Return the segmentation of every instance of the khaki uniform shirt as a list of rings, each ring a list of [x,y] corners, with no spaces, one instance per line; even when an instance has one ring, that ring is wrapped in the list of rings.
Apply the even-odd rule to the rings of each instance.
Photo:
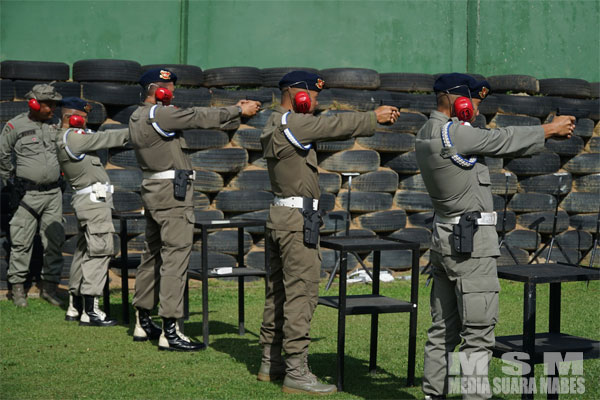
[[[465,213],[474,211],[493,212],[493,201],[490,187],[491,183],[488,169],[481,157],[472,168],[462,168],[454,164],[448,155],[442,156],[441,130],[444,124],[450,120],[444,113],[433,111],[427,123],[419,130],[416,140],[416,156],[423,180],[431,198],[436,215],[444,217],[457,217]],[[476,128],[466,125],[462,125],[458,119],[452,118],[453,123],[450,127],[449,134],[456,152],[466,158],[475,155],[479,156],[522,156],[534,154],[542,150],[544,146],[544,132],[542,126],[510,127],[489,130]],[[499,256],[498,240],[495,226],[479,226],[474,236],[473,257]],[[452,255],[454,251],[451,245],[452,225],[438,222],[434,218],[434,224],[431,249],[443,255]]]
[[[192,170],[192,165],[190,159],[182,150],[187,147],[183,136],[179,130],[196,128],[211,129],[211,128],[234,129],[240,125],[240,109],[236,106],[217,108],[194,107],[183,109],[161,106],[157,106],[154,120],[164,132],[176,132],[175,136],[168,138],[160,135],[151,124],[149,113],[153,104],[144,102],[132,115],[130,119],[130,140],[135,150],[136,158],[141,169],[145,172],[160,172],[177,169]],[[173,193],[173,179],[144,179],[142,183],[142,194],[146,209],[165,209],[182,206],[192,206],[192,190],[188,190],[185,201],[175,200]]]
[[[320,193],[315,144],[308,150],[303,150],[291,144],[283,133],[284,129],[288,128],[296,139],[304,146],[320,141],[348,139],[346,138],[373,135],[377,125],[375,112],[346,113],[329,116],[317,116],[292,112],[288,115],[287,124],[283,127],[281,118],[288,110],[278,106],[272,113],[263,130],[261,141],[264,157],[267,161],[272,191],[278,197],[300,196],[319,199]],[[280,206],[271,206],[267,224],[267,228],[291,231],[301,231],[303,226],[303,218],[299,209]]]
[[[27,179],[38,184],[47,184],[56,182],[61,174],[56,154],[56,146],[55,142],[58,129],[56,125],[45,122],[32,121],[26,112],[15,117],[6,124],[0,136],[0,176],[5,182],[14,172],[17,177]],[[16,172],[11,159],[13,150],[16,156]]]
[[[57,136],[57,156],[61,167],[69,183],[75,191],[80,190],[96,183],[110,184],[109,178],[96,151],[102,149],[122,146],[128,141],[129,133],[128,129],[109,130],[93,133],[79,134],[72,128],[65,138],[66,129],[62,129]],[[106,202],[95,202],[91,200],[89,193],[78,195],[74,194],[72,200],[73,206],[78,209],[88,209],[106,207],[103,203],[108,204],[112,207],[112,197],[108,192]],[[67,148],[74,155],[78,157],[85,156],[80,160],[74,159],[67,153]]]

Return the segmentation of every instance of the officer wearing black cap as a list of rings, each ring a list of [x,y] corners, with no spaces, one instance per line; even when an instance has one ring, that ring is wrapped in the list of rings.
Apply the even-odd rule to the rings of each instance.
[[[193,194],[192,182],[195,176],[191,162],[182,149],[186,146],[181,130],[195,128],[236,128],[240,123],[240,116],[253,116],[259,109],[261,103],[243,99],[233,106],[220,108],[195,107],[184,109],[169,106],[177,76],[166,68],[149,69],[139,80],[145,92],[145,101],[130,117],[130,140],[134,148],[139,165],[143,172],[141,192],[145,210],[146,224],[146,241],[141,263],[137,270],[135,292],[133,303],[136,309],[136,327],[133,334],[135,342],[159,338],[159,350],[196,351],[206,348],[203,343],[193,342],[183,334],[177,321],[184,317],[183,300],[187,270],[192,247],[194,218],[192,198]],[[159,300],[159,313],[163,320],[163,331],[150,320],[150,313]]]
[[[115,230],[112,221],[112,199],[113,187],[97,153],[100,149],[123,146],[128,140],[129,129],[108,130],[97,133],[87,129],[87,115],[92,107],[85,101],[76,97],[68,97],[61,100],[62,112],[62,129],[57,136],[57,157],[66,178],[74,191],[71,202],[77,217],[79,227],[77,246],[70,269],[69,290],[70,297],[65,319],[69,321],[79,321],[80,325],[101,326],[116,326],[116,320],[107,320],[105,314],[98,308],[98,298],[102,293],[106,281],[109,262],[114,253],[113,235]]]
[[[325,83],[318,75],[303,71],[294,71],[285,75],[279,83],[281,93],[281,105],[274,109],[261,135],[263,155],[267,161],[270,180],[275,199],[268,215],[266,237],[270,247],[270,273],[260,336],[263,352],[257,380],[268,381],[284,378],[282,390],[289,393],[329,394],[337,391],[334,385],[321,384],[310,371],[308,365],[308,354],[310,322],[317,304],[321,262],[319,251],[318,236],[320,217],[318,213],[318,200],[320,196],[317,157],[315,149],[316,142],[362,136],[372,136],[378,123],[394,123],[400,114],[396,107],[382,106],[371,112],[346,113],[333,116],[313,116],[318,96]],[[303,226],[315,234],[303,236]],[[284,361],[282,355],[282,349],[286,356]]]
[[[44,262],[41,274],[41,297],[57,307],[64,303],[57,295],[57,289],[63,264],[62,247],[64,240],[64,230],[62,222],[62,193],[59,186],[60,170],[56,155],[55,141],[58,127],[52,121],[56,104],[62,97],[50,84],[37,84],[26,94],[30,111],[19,115],[7,122],[0,136],[0,178],[11,186],[11,208],[15,209],[10,224],[11,250],[8,273],[8,280],[12,287],[12,295],[14,304],[19,307],[26,307],[27,303],[24,286],[29,269],[34,238],[38,227],[44,249]],[[16,160],[16,165],[11,164],[13,152]]]
[[[569,137],[574,129],[574,118],[569,116],[555,117],[552,123],[536,126],[499,128],[490,130],[475,128],[470,124],[478,114],[478,106],[491,91],[488,81],[478,81],[469,75],[453,73],[442,75],[435,81],[434,88],[437,95],[437,110],[431,112],[429,121],[419,130],[416,140],[416,158],[426,187],[432,200],[435,212],[431,249],[433,284],[431,295],[432,324],[425,347],[423,390],[427,399],[445,398],[448,388],[448,358],[457,345],[472,365],[485,366],[465,377],[487,382],[487,368],[494,343],[494,328],[497,321],[499,285],[496,268],[496,257],[500,255],[496,230],[496,214],[493,210],[490,175],[482,156],[525,156],[544,150],[544,139],[552,136]],[[490,397],[489,385],[472,385],[476,390],[470,392],[468,387],[463,388],[463,397],[473,399]]]

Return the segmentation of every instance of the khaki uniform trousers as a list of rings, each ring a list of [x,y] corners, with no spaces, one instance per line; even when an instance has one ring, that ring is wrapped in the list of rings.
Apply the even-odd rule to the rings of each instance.
[[[266,238],[269,242],[270,256],[269,260],[270,272],[262,324],[260,334],[260,344],[265,345],[282,345],[284,352],[289,355],[301,353],[308,349],[310,338],[309,334],[311,320],[318,302],[318,291],[321,263],[321,258],[318,248],[309,248],[304,245],[302,232],[266,229]]]
[[[99,208],[84,210],[75,210],[79,225],[79,231],[77,241],[77,246],[70,269],[69,289],[71,294],[78,295],[100,296],[106,283],[108,268],[111,256],[114,255],[114,243],[113,238],[114,228],[111,209],[108,204],[105,208]]]
[[[495,343],[494,330],[498,314],[498,293],[500,288],[497,276],[496,259],[492,257],[478,258],[459,256],[444,256],[432,250],[431,259],[433,267],[433,285],[430,297],[432,325],[428,332],[428,339],[425,345],[423,388],[424,394],[440,396],[446,394],[449,369],[448,354],[454,351],[455,347],[461,343],[460,348],[471,362],[475,362],[477,358],[486,357],[488,366],[491,359],[491,349]],[[490,393],[462,394],[465,399],[490,398]],[[487,369],[485,375],[477,374],[478,378],[487,377]]]
[[[27,191],[22,200],[40,216],[39,221],[27,210],[20,205],[10,221],[11,250],[8,274],[8,281],[12,284],[20,284],[26,281],[32,254],[34,238],[39,224],[39,229],[43,248],[44,260],[40,279],[50,282],[59,283],[63,265],[62,248],[65,238],[62,216],[62,193],[59,188],[45,192]]]
[[[186,281],[186,276],[189,263],[193,240],[194,216],[192,207],[176,207],[163,210],[146,210],[146,239],[145,248],[140,265],[137,270],[133,305],[142,309],[151,310],[159,303],[158,315],[164,318],[183,318],[184,314],[183,300]]]

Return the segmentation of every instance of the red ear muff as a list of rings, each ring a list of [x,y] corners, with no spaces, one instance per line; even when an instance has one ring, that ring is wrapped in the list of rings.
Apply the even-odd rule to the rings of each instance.
[[[471,121],[474,115],[474,111],[472,103],[470,99],[466,97],[458,97],[454,103],[454,108],[456,116],[462,121]]]
[[[311,106],[311,101],[309,93],[305,92],[298,92],[294,97],[294,99],[295,111],[299,113],[309,113]]]
[[[71,115],[69,118],[69,126],[75,128],[83,128],[85,124],[85,119],[83,116],[77,115]]]
[[[41,107],[40,103],[34,98],[33,98],[29,100],[28,105],[31,111],[40,111]]]
[[[161,87],[159,87],[155,92],[155,99],[163,103],[163,105],[169,105],[172,98],[173,98],[173,94],[169,89]]]

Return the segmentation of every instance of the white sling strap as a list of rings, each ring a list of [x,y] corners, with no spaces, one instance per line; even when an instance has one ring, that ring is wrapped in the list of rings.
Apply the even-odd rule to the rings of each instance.
[[[167,132],[162,129],[154,119],[155,119],[156,107],[157,109],[158,105],[153,105],[155,106],[152,106],[149,112],[149,116],[151,124],[155,131],[162,136],[168,138],[170,138],[176,135],[176,132]]]
[[[294,136],[290,129],[286,127],[284,130],[284,134],[288,141],[294,146],[300,149],[304,150],[308,150],[312,148],[312,143],[309,144],[305,146],[301,144],[299,140]],[[291,113],[289,110],[288,112],[282,115],[281,122],[282,125],[287,125],[287,116]]]
[[[477,157],[473,156],[468,159],[466,159],[459,154],[454,154],[450,157],[453,163],[462,168],[468,169],[473,167],[477,161]],[[442,127],[441,131],[441,135],[442,143],[444,148],[452,148],[453,146],[449,133],[449,128],[453,123],[451,120]]]
[[[77,155],[70,150],[67,144],[67,139],[68,135],[71,131],[75,131],[79,134],[81,134],[86,131],[79,129],[70,128],[65,131],[65,132],[62,139],[63,141],[65,150],[69,157],[76,161],[80,161],[83,160],[86,154],[84,153]]]

